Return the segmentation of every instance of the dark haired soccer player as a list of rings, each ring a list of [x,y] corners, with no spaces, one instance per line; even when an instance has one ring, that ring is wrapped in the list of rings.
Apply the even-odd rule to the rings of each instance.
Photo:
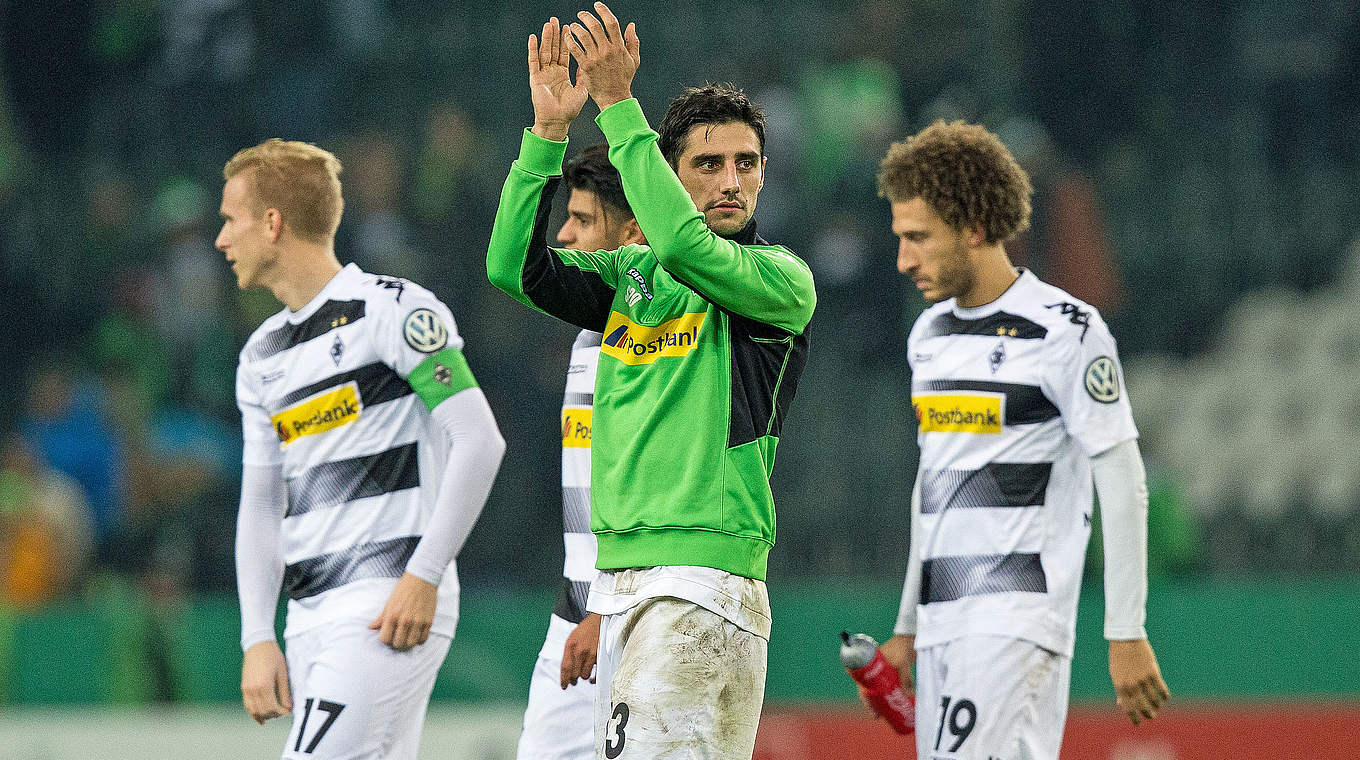
[[[770,617],[764,576],[774,537],[774,511],[769,479],[782,424],[804,364],[815,293],[809,267],[786,249],[760,240],[752,220],[765,166],[763,116],[739,90],[712,86],[687,90],[671,106],[660,135],[650,129],[629,88],[639,60],[639,41],[631,23],[626,32],[602,3],[564,31],[553,18],[529,44],[530,85],[535,117],[504,187],[487,259],[491,281],[528,306],[604,335],[594,396],[591,523],[598,542],[598,575],[590,592],[589,609],[603,616],[597,671],[596,749],[606,758],[747,758],[751,756],[763,696]],[[546,204],[558,181],[568,128],[588,95],[602,109],[598,120],[646,244],[593,253],[552,248],[546,244]],[[584,75],[570,81],[568,45]]]
[[[1106,570],[1105,634],[1118,703],[1134,722],[1152,717],[1169,696],[1145,632],[1147,491],[1136,432],[1111,334],[1095,308],[1011,265],[1003,244],[1029,224],[1031,190],[1028,178],[1001,141],[979,125],[938,122],[890,148],[879,173],[880,194],[890,201],[893,231],[899,239],[898,267],[932,304],[917,320],[908,340],[913,406],[919,422],[920,467],[912,499],[909,562],[895,634],[881,649],[911,690],[911,664],[916,665],[917,757],[1057,759],[1065,720],[1077,603],[1095,490],[1102,509]]]
[[[534,668],[517,756],[521,760],[592,760],[596,755],[593,729],[596,687],[592,676],[597,657],[601,615],[586,612],[589,588],[596,575],[596,539],[590,529],[590,485],[593,400],[602,336],[598,331],[582,330],[573,343],[566,378],[561,417],[563,537],[565,553],[562,586],[549,622],[548,632]],[[645,242],[626,199],[618,172],[609,162],[607,144],[589,146],[563,167],[563,183],[568,191],[567,218],[557,234],[558,243],[565,248],[588,251],[609,250]]]

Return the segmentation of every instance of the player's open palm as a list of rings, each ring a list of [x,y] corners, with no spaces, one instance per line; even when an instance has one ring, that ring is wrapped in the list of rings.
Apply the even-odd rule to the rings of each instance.
[[[244,707],[250,716],[259,723],[291,713],[292,707],[291,692],[285,658],[277,642],[271,640],[255,644],[244,652],[241,687]]]
[[[553,130],[553,135],[539,134],[550,139],[561,139],[566,136],[566,129],[579,114],[588,96],[586,87],[578,75],[577,82],[572,81],[569,67],[570,57],[566,30],[561,27],[557,18],[553,16],[542,28],[541,39],[531,34],[528,39],[528,65],[531,96],[535,117],[535,133],[541,127]]]
[[[595,2],[594,7],[599,17],[585,10],[578,13],[579,23],[574,23],[567,27],[571,34],[571,53],[576,59],[592,98],[601,109],[631,97],[631,83],[640,63],[640,43],[634,23],[630,22],[625,29],[621,29],[619,21],[603,2]]]

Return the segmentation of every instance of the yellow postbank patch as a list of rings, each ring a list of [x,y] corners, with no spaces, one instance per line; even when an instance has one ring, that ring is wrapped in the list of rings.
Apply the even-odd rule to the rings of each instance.
[[[696,348],[699,333],[706,317],[704,312],[688,313],[654,326],[639,325],[620,312],[612,312],[607,323],[601,347],[603,353],[630,365],[649,364],[663,357],[684,357]]]
[[[991,434],[1000,434],[1002,430],[1002,406],[1003,396],[999,394],[940,394],[936,395],[913,395],[912,402],[921,432]]]
[[[563,447],[584,448],[589,448],[591,444],[591,433],[593,412],[592,408],[569,407],[562,410],[562,443]]]
[[[351,423],[359,417],[362,407],[356,383],[351,381],[333,390],[303,401],[272,416],[271,421],[283,447],[304,436],[320,434]]]

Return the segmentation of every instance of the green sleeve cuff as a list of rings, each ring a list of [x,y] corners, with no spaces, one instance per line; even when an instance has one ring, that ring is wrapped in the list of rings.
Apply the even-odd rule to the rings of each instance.
[[[617,137],[622,137],[640,131],[646,131],[650,128],[639,102],[635,97],[611,105],[601,111],[596,118],[597,123],[611,145],[615,143]]]
[[[557,176],[562,173],[562,166],[568,143],[565,139],[560,142],[545,139],[533,133],[530,128],[526,128],[523,133],[520,152],[516,164],[525,171],[543,177]]]
[[[413,369],[407,379],[408,383],[425,404],[428,410],[432,410],[442,402],[465,389],[478,386],[462,352],[453,348],[446,348],[428,357]]]

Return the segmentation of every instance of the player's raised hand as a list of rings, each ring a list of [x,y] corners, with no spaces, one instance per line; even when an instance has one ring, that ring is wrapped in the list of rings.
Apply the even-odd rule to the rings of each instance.
[[[380,616],[369,625],[369,629],[379,631],[380,642],[397,650],[405,650],[427,642],[432,625],[437,603],[437,586],[408,572],[403,574],[390,595]]]
[[[619,21],[603,2],[596,2],[593,6],[599,17],[585,10],[578,13],[579,22],[570,25],[571,53],[576,59],[580,71],[584,73],[590,96],[600,109],[631,97],[631,84],[640,62],[640,43],[634,23],[630,22],[625,29],[621,29]]]
[[[285,658],[277,642],[271,640],[255,644],[245,651],[243,659],[241,687],[244,707],[253,720],[261,724],[270,719],[283,716],[292,712],[291,692]]]
[[[579,72],[576,82],[572,81],[569,68],[570,56],[568,48],[569,36],[556,17],[552,17],[542,28],[541,39],[532,34],[528,37],[528,68],[535,122],[532,131],[542,138],[559,141],[565,139],[571,122],[578,116],[587,98],[587,91]]]
[[[1147,639],[1134,640],[1109,642],[1109,654],[1110,672],[1116,695],[1117,704],[1128,716],[1134,725],[1138,725],[1142,719],[1153,719],[1161,707],[1171,696],[1162,676],[1154,653]]]

